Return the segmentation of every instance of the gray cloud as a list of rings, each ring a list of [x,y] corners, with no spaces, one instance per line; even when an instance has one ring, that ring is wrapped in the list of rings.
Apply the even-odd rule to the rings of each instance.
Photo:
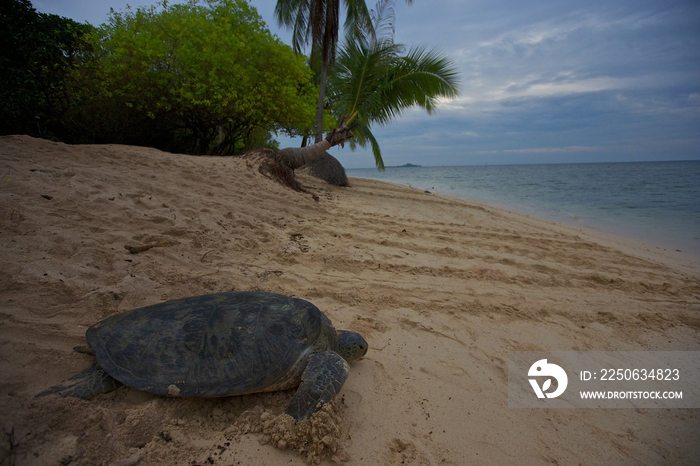
[[[423,161],[428,164],[511,163],[561,161],[700,158],[700,111],[698,93],[700,86],[700,6],[687,2],[556,2],[501,1],[497,2],[417,2],[401,9],[397,23],[397,37],[404,42],[427,42],[446,52],[461,67],[463,82],[460,99],[446,103],[437,115],[430,118],[416,114],[377,132],[388,164]],[[354,156],[345,163],[359,163]]]

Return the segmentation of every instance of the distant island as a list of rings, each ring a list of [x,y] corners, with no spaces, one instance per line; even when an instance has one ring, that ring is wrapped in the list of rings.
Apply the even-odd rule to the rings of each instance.
[[[395,166],[385,167],[388,168],[413,168],[422,167],[421,165],[417,165],[409,163],[406,163],[406,164],[399,166]]]

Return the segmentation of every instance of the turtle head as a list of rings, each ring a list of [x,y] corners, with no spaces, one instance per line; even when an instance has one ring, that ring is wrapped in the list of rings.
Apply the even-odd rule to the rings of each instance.
[[[360,360],[367,352],[368,348],[368,344],[362,336],[355,332],[344,330],[337,330],[338,352],[346,361]]]

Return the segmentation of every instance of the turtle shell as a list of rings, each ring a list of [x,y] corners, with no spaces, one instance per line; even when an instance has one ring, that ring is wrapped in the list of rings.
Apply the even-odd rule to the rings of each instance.
[[[329,320],[316,306],[304,300],[277,294],[258,292],[227,292],[185,298],[140,308],[110,317],[87,329],[86,337],[99,365],[116,380],[132,388],[164,396],[205,397],[233,395],[290,388],[297,385],[309,355],[318,350],[333,349],[336,343],[334,330]]]

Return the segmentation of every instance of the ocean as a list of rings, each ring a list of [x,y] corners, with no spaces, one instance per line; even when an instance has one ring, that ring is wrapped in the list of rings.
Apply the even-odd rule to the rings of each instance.
[[[700,255],[700,165],[700,161],[520,165],[502,165],[443,167],[388,167],[382,172],[375,169],[347,169],[348,176],[388,181],[464,199],[469,199],[523,213],[570,224],[587,226],[668,249]]]

